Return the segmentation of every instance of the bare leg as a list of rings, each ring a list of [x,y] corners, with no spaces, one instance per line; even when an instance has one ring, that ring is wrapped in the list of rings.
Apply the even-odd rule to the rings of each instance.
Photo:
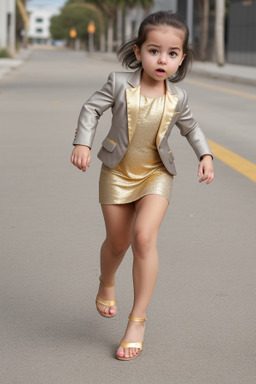
[[[131,243],[132,234],[132,230],[135,214],[135,209],[134,202],[130,204],[114,205],[102,205],[102,210],[105,222],[106,230],[106,238],[101,249],[101,275],[102,279],[105,284],[110,284],[114,281],[116,272],[127,250]],[[114,287],[106,287],[102,284],[100,284],[98,295],[106,300],[113,300],[114,296]],[[116,312],[116,305],[108,307],[98,303],[98,308],[102,313],[114,315]]]
[[[135,207],[136,216],[133,229],[132,246],[134,258],[133,267],[134,301],[131,315],[142,318],[146,316],[146,311],[154,289],[158,272],[158,261],[157,242],[158,232],[162,221],[168,206],[168,202],[164,197],[156,195],[148,195],[137,201]],[[145,327],[145,323],[138,323],[129,321],[127,327],[124,338],[124,342],[134,342],[143,341]],[[116,354],[121,357],[132,357],[140,351],[135,348],[123,348],[120,346]]]

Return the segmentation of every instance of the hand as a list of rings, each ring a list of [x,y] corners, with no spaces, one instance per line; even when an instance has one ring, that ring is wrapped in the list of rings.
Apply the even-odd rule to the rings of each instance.
[[[84,172],[86,171],[86,167],[88,166],[89,167],[90,166],[91,152],[89,147],[87,146],[80,145],[76,145],[74,149],[73,150],[71,157],[71,161],[76,167]]]
[[[206,180],[206,184],[208,184],[213,180],[214,176],[214,171],[213,167],[212,156],[210,155],[204,155],[203,158],[200,163],[198,169],[198,175],[199,177],[202,176],[200,180],[199,181],[200,183]]]

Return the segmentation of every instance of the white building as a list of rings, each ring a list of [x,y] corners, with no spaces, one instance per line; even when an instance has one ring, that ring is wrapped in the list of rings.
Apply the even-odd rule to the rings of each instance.
[[[5,48],[9,50],[9,52],[13,54],[15,51],[15,33],[16,13],[16,9],[15,0],[0,0],[0,49],[1,49]]]
[[[32,8],[33,7],[29,8],[29,25],[28,36],[31,40],[33,44],[51,44],[51,38],[49,29],[50,27],[50,20],[52,16],[57,14],[57,11],[52,9],[46,10],[48,9]]]

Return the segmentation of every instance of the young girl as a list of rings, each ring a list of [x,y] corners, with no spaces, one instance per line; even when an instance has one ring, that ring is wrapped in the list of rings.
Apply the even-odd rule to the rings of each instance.
[[[194,119],[188,106],[186,92],[174,84],[184,78],[191,59],[191,53],[188,47],[188,27],[175,13],[162,11],[147,16],[140,26],[137,38],[123,45],[118,52],[118,57],[124,66],[136,70],[132,72],[111,73],[106,83],[101,90],[93,94],[83,106],[80,114],[74,142],[75,147],[72,153],[71,162],[83,172],[90,164],[90,153],[98,120],[105,110],[111,107],[113,115],[111,128],[103,142],[98,155],[102,162],[99,187],[99,196],[106,227],[106,238],[101,249],[101,273],[99,290],[96,299],[96,305],[100,314],[107,318],[115,316],[117,311],[114,289],[115,274],[130,244],[134,255],[133,270],[134,300],[126,330],[116,355],[119,360],[130,360],[136,358],[142,350],[146,316],[146,311],[152,295],[158,272],[158,255],[156,246],[159,228],[168,206],[172,188],[173,177],[176,173],[173,155],[167,140],[175,124],[180,130],[181,135],[185,136],[195,152],[200,162],[198,170],[199,182],[205,181],[208,185],[213,179],[212,156],[206,140],[198,124]]]

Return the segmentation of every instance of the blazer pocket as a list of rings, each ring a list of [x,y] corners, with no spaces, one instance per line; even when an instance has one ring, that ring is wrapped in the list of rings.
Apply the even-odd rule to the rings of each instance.
[[[116,146],[116,142],[115,142],[108,138],[105,138],[103,142],[102,141],[102,145],[107,151],[112,152],[113,152],[113,151]]]
[[[172,163],[174,160],[175,159],[173,154],[171,150],[168,152],[170,162]]]

